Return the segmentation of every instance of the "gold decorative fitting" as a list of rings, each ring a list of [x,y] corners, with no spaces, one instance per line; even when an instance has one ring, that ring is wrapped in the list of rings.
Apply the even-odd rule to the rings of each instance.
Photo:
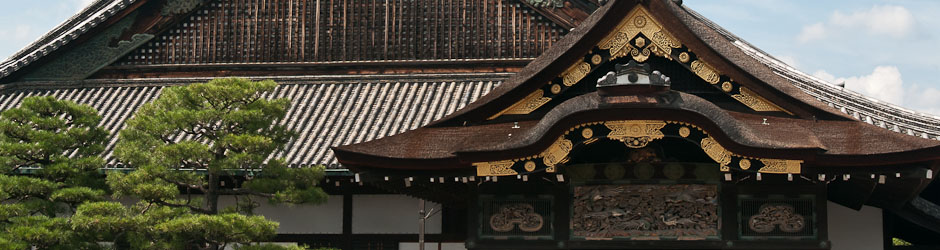
[[[562,137],[561,137],[553,143],[548,149],[541,154],[543,158],[543,163],[547,166],[555,166],[556,164],[563,163],[568,154],[573,147],[573,142]]]
[[[739,167],[744,170],[746,170],[750,168],[751,167],[751,163],[750,160],[746,159],[740,159],[739,163]]]
[[[581,134],[583,138],[587,139],[593,137],[593,130],[590,128],[584,128]]]
[[[605,124],[611,131],[608,136],[608,138],[624,142],[628,147],[635,148],[641,148],[647,146],[649,142],[665,137],[661,130],[667,124],[662,121],[639,120],[637,121],[616,121],[606,122]]]
[[[503,161],[484,162],[476,163],[472,164],[476,167],[478,176],[496,176],[515,175],[519,174],[516,171],[511,169],[511,168],[515,161],[509,160],[501,160]]]
[[[679,55],[679,61],[683,63],[688,63],[690,59],[690,55],[686,52],[681,52]]]
[[[696,75],[700,77],[707,82],[713,84],[717,84],[720,78],[719,74],[708,64],[700,60],[696,60],[691,63],[691,69]]]
[[[684,138],[689,136],[691,131],[690,130],[688,127],[684,127],[684,126],[679,129],[679,135]]]
[[[591,63],[595,65],[602,63],[603,58],[599,55],[596,54],[591,57]]]
[[[524,165],[524,169],[529,172],[530,172],[534,171],[536,167],[536,163],[532,161],[526,161]]]
[[[642,37],[637,37],[634,42],[634,43],[636,46],[641,48],[645,46],[646,44],[646,40]]]
[[[701,146],[705,153],[711,158],[718,163],[723,167],[728,166],[731,162],[732,154],[724,148],[711,137],[706,137],[701,140]]]
[[[494,119],[499,116],[505,114],[528,114],[537,109],[546,103],[552,100],[550,97],[544,97],[542,89],[538,89],[521,100],[508,108],[497,114],[488,119]]]
[[[761,168],[757,172],[766,173],[775,173],[782,174],[789,173],[796,174],[801,173],[801,168],[802,160],[793,160],[771,159],[763,159],[759,160],[765,165]]]
[[[566,70],[563,74],[563,84],[566,86],[571,86],[575,84],[585,77],[590,71],[592,67],[588,63],[584,62],[578,62]]]
[[[733,98],[744,104],[752,109],[756,111],[780,111],[790,113],[773,104],[759,96],[746,87],[739,87],[739,94],[732,95]]]
[[[645,62],[651,54],[669,59],[672,49],[680,48],[683,46],[675,38],[664,31],[661,24],[652,19],[648,11],[641,7],[636,7],[627,16],[618,26],[613,33],[609,34],[598,46],[602,49],[609,50],[612,59],[630,55],[638,62]],[[641,34],[650,40],[637,36]],[[633,45],[629,42],[634,39]]]
[[[733,86],[729,81],[728,83],[727,81],[722,83],[721,88],[724,92],[729,92],[733,90]]]
[[[557,84],[552,84],[550,90],[552,94],[557,94],[561,92],[561,86]]]
[[[570,160],[568,156],[575,145],[571,140],[566,139],[569,134],[580,129],[582,137],[587,138],[579,145],[587,145],[597,141],[605,136],[595,137],[592,129],[584,126],[598,125],[602,124],[611,130],[605,138],[622,141],[628,146],[634,148],[641,148],[645,146],[651,141],[664,138],[663,128],[668,124],[681,124],[679,135],[685,137],[689,136],[692,128],[705,132],[691,124],[672,121],[638,120],[620,120],[618,121],[594,122],[580,124],[569,129],[567,133],[561,136],[540,154],[525,157],[507,160],[473,163],[479,176],[495,176],[518,175],[517,171],[511,169],[515,164],[525,161],[522,165],[526,171],[531,172],[537,168],[537,164],[533,161],[542,158],[542,162],[546,165],[545,172],[550,173],[555,173],[558,166]],[[702,139],[700,145],[704,152],[719,165],[721,172],[729,172],[731,163],[738,158],[737,166],[746,171],[752,167],[752,159],[758,159],[764,165],[757,171],[762,173],[791,174],[800,174],[802,161],[798,160],[746,158],[728,151],[713,138],[709,136]]]

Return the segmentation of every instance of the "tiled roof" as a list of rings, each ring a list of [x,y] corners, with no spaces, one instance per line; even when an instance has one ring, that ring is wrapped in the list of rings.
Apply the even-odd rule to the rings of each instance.
[[[290,98],[292,104],[284,120],[278,122],[299,134],[284,150],[273,157],[282,157],[293,166],[326,165],[330,168],[340,168],[329,147],[361,142],[400,133],[421,126],[455,111],[485,94],[503,79],[490,77],[489,79],[455,80],[442,79],[418,80],[414,79],[349,81],[297,80],[285,80],[267,97]],[[141,105],[158,97],[164,87],[171,84],[136,81],[138,84],[118,84],[82,87],[45,89],[25,87],[0,93],[0,110],[7,110],[18,106],[24,97],[40,95],[49,95],[89,105],[97,109],[103,117],[100,125],[112,134],[104,153],[109,167],[121,165],[112,155],[118,132],[124,127],[124,123]]]
[[[771,69],[775,74],[784,78],[800,89],[826,104],[854,117],[859,120],[896,132],[924,138],[940,140],[940,117],[933,115],[921,113],[875,99],[850,90],[833,85],[796,69],[786,64],[731,33],[694,11],[682,5],[686,11],[720,34],[726,39],[731,42],[745,53]]]

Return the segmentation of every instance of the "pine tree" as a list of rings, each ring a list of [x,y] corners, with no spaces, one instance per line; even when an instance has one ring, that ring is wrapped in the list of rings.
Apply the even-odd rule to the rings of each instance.
[[[21,107],[0,112],[0,202],[0,249],[25,249],[32,246],[41,249],[93,249],[98,248],[96,234],[72,229],[69,218],[83,203],[105,199],[103,178],[97,169],[105,164],[99,155],[103,150],[108,133],[97,126],[101,118],[92,107],[47,96],[35,96],[22,99]]]
[[[159,98],[143,106],[127,123],[127,127],[121,131],[114,153],[120,161],[137,169],[128,173],[113,173],[108,175],[107,182],[116,197],[129,197],[141,201],[132,208],[121,209],[112,202],[95,203],[79,209],[81,213],[92,214],[100,218],[114,218],[114,224],[120,224],[120,218],[144,216],[148,223],[125,223],[139,227],[125,236],[127,242],[136,248],[194,248],[215,249],[233,243],[245,244],[266,240],[276,234],[277,223],[252,214],[252,209],[258,206],[256,199],[260,198],[276,203],[315,203],[325,201],[327,195],[316,185],[324,176],[323,167],[303,168],[288,168],[283,160],[268,157],[285,146],[294,134],[276,122],[284,118],[290,104],[289,99],[265,99],[278,85],[272,81],[251,81],[244,79],[230,78],[213,80],[209,82],[165,88]],[[238,205],[224,209],[219,207],[219,198],[224,194],[238,197]]]

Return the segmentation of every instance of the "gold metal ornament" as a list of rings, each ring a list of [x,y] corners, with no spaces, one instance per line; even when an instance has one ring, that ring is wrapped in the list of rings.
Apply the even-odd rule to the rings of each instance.
[[[490,119],[494,119],[499,116],[505,114],[528,114],[537,109],[546,103],[552,100],[550,97],[544,97],[543,91],[540,89],[538,89],[521,100],[503,111],[489,118]]]
[[[791,173],[800,173],[802,160],[793,160],[771,159],[763,159],[759,160],[765,165],[761,168],[757,172],[766,173],[776,173],[780,174]]]
[[[705,153],[711,158],[718,163],[723,167],[727,167],[731,162],[732,154],[721,146],[720,144],[711,137],[706,137],[701,140],[701,146]]]
[[[700,77],[707,82],[713,84],[718,84],[720,77],[712,67],[706,63],[705,63],[700,60],[696,60],[691,63],[691,69],[696,75]]]
[[[748,170],[751,166],[751,164],[750,160],[746,159],[741,159],[739,162],[739,167],[744,170]]]
[[[684,126],[679,129],[679,135],[684,138],[689,136],[691,131],[690,130],[688,127],[684,127]]]
[[[591,63],[595,65],[602,63],[603,58],[599,55],[596,54],[591,57]]]
[[[777,106],[771,103],[758,95],[749,89],[745,87],[739,87],[739,94],[732,95],[732,97],[740,102],[745,105],[756,111],[780,111],[790,113]]]
[[[611,59],[617,58],[629,55],[635,60],[639,62],[645,62],[651,54],[669,59],[672,50],[683,47],[675,38],[664,31],[662,25],[652,19],[648,11],[642,7],[638,7],[633,9],[611,34],[608,35],[597,47],[610,51]],[[640,33],[650,41],[642,37],[638,37]],[[632,45],[631,40],[635,41]]]
[[[582,79],[590,72],[591,68],[590,64],[583,62],[578,62],[567,69],[563,74],[563,84],[566,86],[572,86],[578,82]]]
[[[529,172],[530,172],[534,171],[536,167],[536,163],[532,161],[526,161],[524,165],[524,169]]]
[[[724,92],[729,92],[733,90],[733,86],[729,81],[728,83],[727,81],[722,83],[721,88]]]
[[[686,52],[681,52],[679,55],[679,61],[683,63],[688,63],[690,59],[690,55]]]
[[[572,150],[573,146],[573,142],[562,137],[561,137],[539,156],[543,156],[543,163],[547,166],[553,167],[558,164],[564,162],[567,157],[568,153]]]
[[[503,161],[484,162],[474,163],[473,165],[476,167],[478,176],[497,176],[514,175],[518,174],[516,171],[511,169],[512,166],[515,162],[511,160],[501,160]]]
[[[587,139],[593,137],[593,130],[590,128],[584,128],[581,134],[583,138]]]
[[[667,124],[663,121],[641,120],[637,120],[635,121],[612,121],[603,123],[612,131],[608,134],[608,138],[624,142],[626,146],[633,148],[642,148],[648,145],[648,143],[654,140],[663,138],[664,136],[661,130]]]
[[[559,94],[561,91],[561,86],[557,84],[552,84],[550,88],[550,90],[552,94]]]

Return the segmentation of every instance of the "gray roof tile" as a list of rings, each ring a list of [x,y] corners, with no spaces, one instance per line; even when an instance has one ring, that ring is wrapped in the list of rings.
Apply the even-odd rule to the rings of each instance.
[[[339,82],[331,83],[295,81],[284,83],[266,97],[289,98],[292,104],[284,120],[276,121],[299,134],[285,148],[270,157],[282,157],[293,166],[326,165],[331,168],[340,168],[329,147],[376,139],[410,130],[440,118],[466,105],[489,91],[499,83],[500,79],[487,80],[448,81],[409,81]],[[124,128],[124,123],[141,105],[155,99],[165,86],[157,84],[138,86],[126,86],[120,85],[95,87],[61,88],[52,90],[32,89],[9,90],[0,94],[0,111],[19,106],[22,99],[29,96],[48,95],[89,105],[97,109],[103,118],[99,125],[111,133],[104,155],[109,166],[121,165],[112,155],[118,132]]]

